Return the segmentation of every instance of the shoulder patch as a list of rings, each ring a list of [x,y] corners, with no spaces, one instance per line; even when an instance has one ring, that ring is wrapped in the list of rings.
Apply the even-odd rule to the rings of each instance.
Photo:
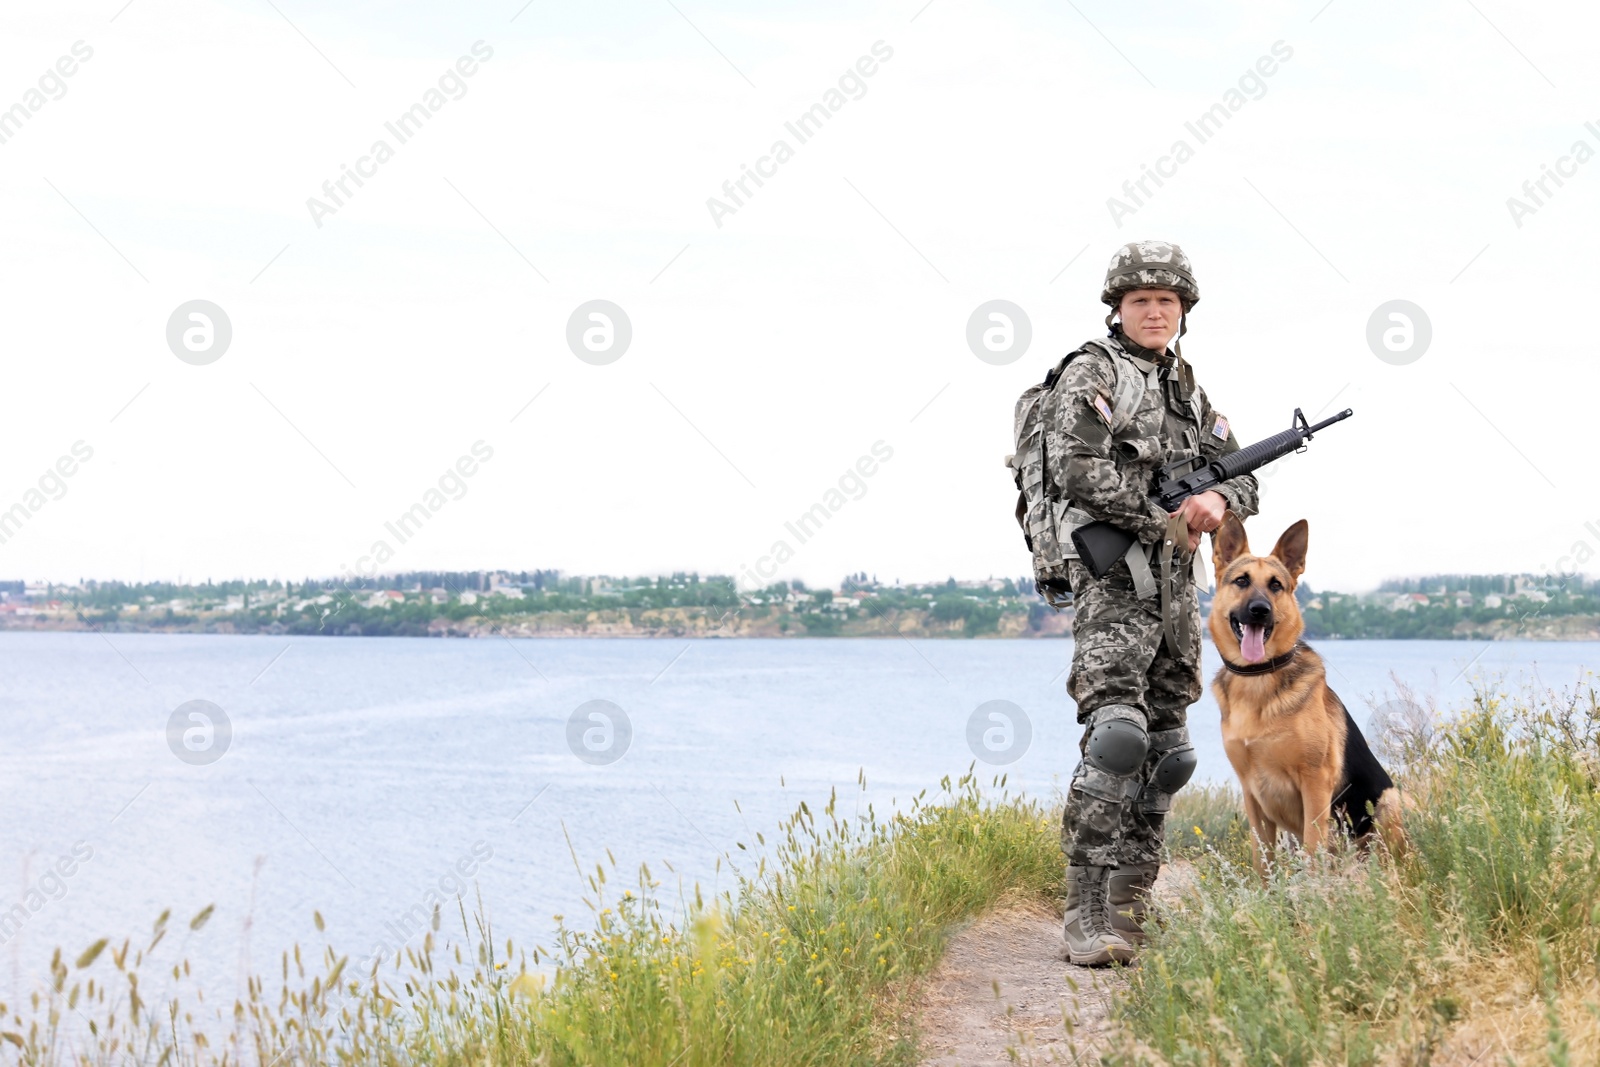
[[[1105,396],[1097,393],[1093,400],[1093,405],[1095,409],[1100,415],[1108,427],[1112,425],[1113,417],[1111,406]]]
[[[1219,440],[1226,441],[1229,435],[1230,429],[1228,422],[1225,417],[1218,415],[1215,420],[1212,431],[1212,435]]]

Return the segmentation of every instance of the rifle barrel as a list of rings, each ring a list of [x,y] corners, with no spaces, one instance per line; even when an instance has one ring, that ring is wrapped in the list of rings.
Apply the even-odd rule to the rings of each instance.
[[[1329,426],[1350,417],[1353,413],[1353,409],[1347,408],[1333,416],[1316,424],[1312,425],[1308,429],[1308,436]]]
[[[1351,416],[1354,412],[1348,408],[1314,425],[1306,425],[1300,410],[1296,409],[1294,423],[1289,429],[1219,457],[1203,468],[1178,477],[1164,477],[1151,497],[1169,512],[1175,510],[1184,499],[1213,485],[1256,470],[1274,460],[1302,449],[1313,434]]]
[[[1223,481],[1253,471],[1278,458],[1300,449],[1313,433],[1354,414],[1350,408],[1341,412],[1320,423],[1303,429],[1298,423],[1289,429],[1221,457],[1211,465]]]

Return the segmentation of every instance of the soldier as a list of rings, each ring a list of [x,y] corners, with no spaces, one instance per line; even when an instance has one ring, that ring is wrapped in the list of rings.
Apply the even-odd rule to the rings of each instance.
[[[1202,694],[1195,556],[1201,534],[1217,529],[1228,508],[1243,518],[1257,512],[1257,483],[1247,474],[1189,499],[1171,516],[1148,498],[1154,475],[1163,465],[1201,453],[1209,459],[1240,447],[1226,419],[1214,410],[1175,343],[1200,295],[1187,257],[1175,243],[1137,242],[1119,248],[1108,269],[1102,294],[1110,335],[1079,348],[1067,362],[1042,412],[1047,470],[1052,489],[1075,510],[1075,521],[1106,520],[1136,536],[1139,542],[1100,579],[1074,557],[1067,567],[1075,608],[1073,662],[1067,685],[1085,729],[1063,816],[1062,846],[1067,859],[1067,896],[1063,935],[1066,957],[1077,965],[1127,961],[1135,955],[1147,897],[1158,874],[1170,797],[1193,773],[1195,758],[1186,729],[1186,711]]]

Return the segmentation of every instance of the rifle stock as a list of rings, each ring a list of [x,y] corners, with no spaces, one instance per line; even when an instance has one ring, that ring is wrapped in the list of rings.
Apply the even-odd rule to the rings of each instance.
[[[1123,557],[1136,540],[1133,535],[1109,522],[1101,520],[1089,523],[1075,528],[1070,537],[1080,560],[1097,579],[1104,578],[1119,559]]]

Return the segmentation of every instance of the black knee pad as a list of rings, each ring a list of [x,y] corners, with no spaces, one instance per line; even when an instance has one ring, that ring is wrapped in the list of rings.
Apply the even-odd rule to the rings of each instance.
[[[1090,730],[1085,748],[1086,756],[1092,765],[1104,772],[1119,777],[1126,777],[1137,773],[1142,766],[1149,750],[1149,737],[1145,725],[1145,715],[1137,709],[1127,705],[1107,705],[1092,712],[1089,719]]]
[[[1173,793],[1189,781],[1197,767],[1197,755],[1189,740],[1186,726],[1171,730],[1160,731],[1151,737],[1151,746],[1157,754],[1157,761],[1151,772],[1151,782],[1160,792]]]

